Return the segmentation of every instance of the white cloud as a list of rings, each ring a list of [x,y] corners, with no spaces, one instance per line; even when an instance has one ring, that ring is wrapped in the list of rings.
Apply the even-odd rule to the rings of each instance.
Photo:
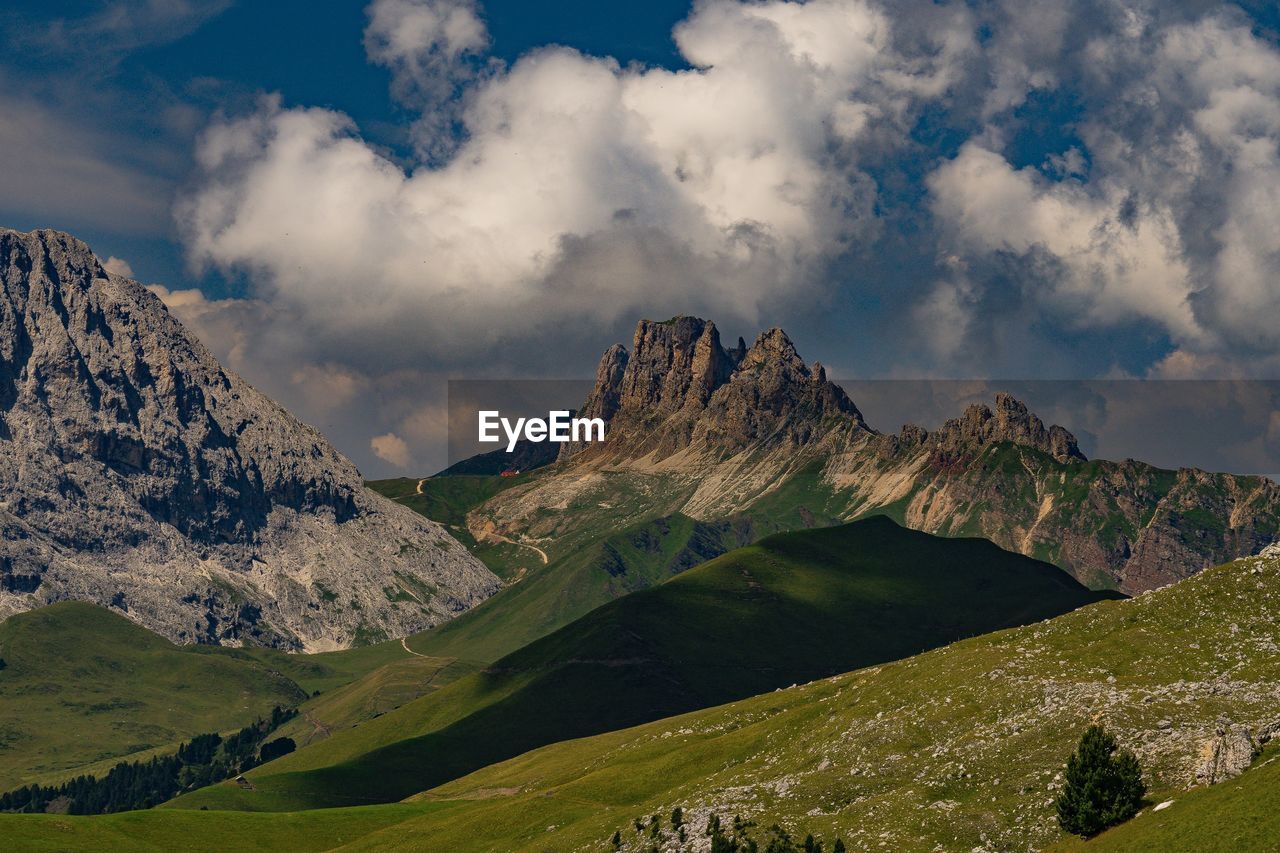
[[[400,469],[407,469],[413,460],[406,442],[394,433],[389,433],[372,438],[369,445],[377,457]]]
[[[259,295],[306,325],[355,345],[371,336],[400,341],[412,335],[420,357],[464,358],[512,338],[528,340],[579,321],[598,325],[664,304],[752,320],[769,307],[812,291],[828,261],[874,233],[876,187],[858,165],[858,144],[871,133],[899,132],[912,105],[945,89],[969,43],[962,27],[948,28],[914,57],[895,51],[889,17],[862,0],[745,4],[722,0],[699,4],[675,35],[693,70],[626,68],[560,47],[537,51],[471,85],[460,117],[467,137],[448,162],[405,172],[363,141],[347,117],[322,109],[283,109],[278,99],[266,99],[257,114],[213,126],[200,145],[201,186],[179,209],[193,259],[251,271]],[[370,8],[373,56],[414,74],[482,45],[469,4],[379,2]],[[387,20],[414,21],[404,38],[392,40]]]
[[[393,90],[401,100],[419,104],[436,102],[449,95],[454,84],[465,77],[464,57],[479,55],[489,44],[486,27],[480,19],[474,0],[376,0],[367,9],[369,22],[365,32],[365,48],[370,60],[393,70]]]
[[[1166,206],[1148,205],[1130,211],[1129,187],[1117,182],[1090,186],[1074,180],[1050,181],[1033,168],[1014,170],[1003,156],[969,142],[955,159],[941,166],[928,180],[935,215],[945,224],[959,253],[1005,252],[1024,257],[1041,250],[1056,262],[1056,275],[1027,284],[1037,299],[1069,326],[1110,326],[1152,317],[1183,339],[1193,338],[1199,333],[1188,300],[1192,287],[1173,213]]]
[[[1275,200],[1280,197],[1280,49],[1228,14],[1163,22],[1150,11],[1117,5],[1128,24],[1091,32],[1079,53],[1044,59],[1054,86],[1073,86],[1084,103],[1078,129],[1085,146],[1049,158],[1045,170],[1013,167],[1003,149],[1007,135],[999,118],[929,177],[930,203],[946,247],[975,269],[1010,256],[1023,264],[1013,286],[1044,311],[1040,317],[1070,328],[1099,328],[1144,322],[1164,332],[1177,350],[1154,369],[1160,374],[1236,373],[1230,364],[1243,350],[1274,354],[1280,347],[1280,326],[1271,321],[1280,307],[1280,230],[1275,227]],[[1011,104],[1037,85],[1035,63],[1004,99]],[[990,279],[978,283],[989,290],[1011,286]],[[967,310],[982,311],[985,303],[979,297]]]
[[[134,272],[130,264],[125,260],[111,255],[103,264],[104,269],[108,272],[112,274],[131,279],[134,277]]]

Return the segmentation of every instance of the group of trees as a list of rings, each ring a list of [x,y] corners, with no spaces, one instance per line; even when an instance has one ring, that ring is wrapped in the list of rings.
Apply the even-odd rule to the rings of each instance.
[[[102,814],[153,807],[181,793],[227,779],[262,763],[293,751],[295,743],[287,737],[263,743],[271,732],[297,715],[296,710],[276,706],[269,718],[261,719],[225,738],[216,733],[201,734],[182,744],[176,754],[116,765],[102,779],[84,774],[58,786],[29,785],[0,795],[0,812],[24,812],[35,813],[54,811],[72,814]]]

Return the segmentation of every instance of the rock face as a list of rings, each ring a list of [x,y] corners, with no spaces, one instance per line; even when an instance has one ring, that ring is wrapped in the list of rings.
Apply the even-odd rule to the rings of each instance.
[[[566,445],[561,461],[583,451],[599,456],[655,454],[667,455],[693,444],[728,456],[762,443],[802,445],[815,436],[815,425],[834,415],[844,425],[865,431],[862,415],[839,387],[827,381],[822,365],[807,366],[783,331],[775,328],[761,334],[749,350],[741,338],[736,348],[725,350],[713,323],[685,316],[663,322],[641,321],[636,328],[631,356],[618,344],[607,350],[597,371],[596,384],[582,410],[585,415],[605,418],[611,429],[611,439],[601,445]]]
[[[984,405],[970,405],[960,418],[949,420],[935,433],[934,440],[938,450],[944,453],[963,452],[995,443],[1005,442],[1038,450],[1049,455],[1060,462],[1085,461],[1073,435],[1065,429],[1056,425],[1046,428],[1040,419],[1029,412],[1025,404],[1004,393],[998,393],[995,398],[995,411]],[[924,440],[929,435],[914,425],[907,425],[903,431]]]
[[[1205,742],[1201,748],[1199,760],[1194,771],[1193,784],[1215,784],[1238,776],[1248,768],[1261,750],[1247,726],[1229,725],[1219,726],[1214,738]]]
[[[175,641],[266,644],[322,649],[411,632],[447,619],[495,592],[500,582],[438,526],[366,490],[354,465],[308,427],[226,370],[171,316],[156,296],[135,282],[106,273],[87,246],[63,233],[0,231],[0,528],[0,616],[70,597],[109,606]]]
[[[1271,480],[1185,469],[1172,472],[1134,461],[1087,461],[1069,430],[1044,424],[1021,401],[999,393],[992,407],[976,404],[932,432],[910,424],[894,435],[872,430],[844,391],[828,380],[821,365],[806,365],[781,329],[764,331],[751,347],[724,348],[713,323],[682,316],[665,322],[640,321],[629,352],[618,344],[606,351],[583,412],[609,421],[607,442],[563,449],[558,464],[531,484],[499,495],[481,512],[500,530],[555,538],[573,533],[574,526],[612,524],[679,512],[707,522],[749,515],[760,531],[835,522],[886,512],[905,525],[935,534],[986,537],[1003,547],[1055,563],[1090,585],[1134,593],[1158,587],[1233,558],[1254,554],[1280,532],[1280,490]]]

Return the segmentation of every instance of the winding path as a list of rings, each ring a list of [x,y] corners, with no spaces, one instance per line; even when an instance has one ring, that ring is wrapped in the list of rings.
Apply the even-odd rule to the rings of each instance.
[[[549,561],[548,556],[544,550],[536,546],[526,543],[517,541],[496,532],[490,532],[485,535],[506,543],[521,547],[529,548],[538,553],[541,558],[543,564],[546,565]]]

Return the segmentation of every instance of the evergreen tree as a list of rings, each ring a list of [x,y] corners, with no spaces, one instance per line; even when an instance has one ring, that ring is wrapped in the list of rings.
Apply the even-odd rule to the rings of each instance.
[[[1146,791],[1137,759],[1130,750],[1118,750],[1117,740],[1100,726],[1093,725],[1086,730],[1076,750],[1069,758],[1065,774],[1065,785],[1057,801],[1057,812],[1060,825],[1068,832],[1086,837],[1091,837],[1134,816],[1140,808]]]
[[[621,836],[620,831],[616,831],[612,837],[611,842],[615,849],[620,848],[621,844]]]
[[[846,853],[846,846],[841,838],[837,838],[833,844],[832,853]]]

